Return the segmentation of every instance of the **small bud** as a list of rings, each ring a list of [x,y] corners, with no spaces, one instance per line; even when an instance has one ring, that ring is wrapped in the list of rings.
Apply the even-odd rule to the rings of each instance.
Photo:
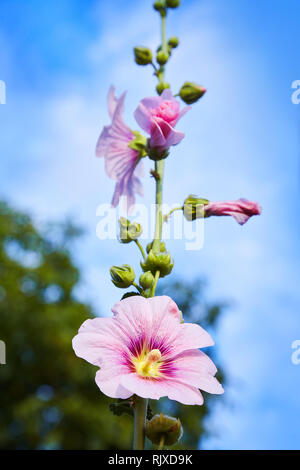
[[[144,289],[147,289],[151,287],[153,283],[154,279],[154,278],[153,274],[149,271],[144,272],[146,273],[141,274],[139,281],[140,286]]]
[[[183,209],[184,218],[185,216],[186,220],[191,221],[196,219],[205,217],[205,205],[209,204],[209,201],[206,199],[200,198],[194,195],[190,195],[185,199]]]
[[[168,53],[161,50],[157,52],[156,59],[158,63],[158,64],[162,65],[166,64],[169,58],[169,54]]]
[[[153,241],[149,243],[148,243],[146,247],[147,254],[149,254],[149,253],[153,246]],[[166,247],[164,242],[161,242],[160,245],[160,251],[162,252],[166,251]]]
[[[146,65],[150,64],[152,61],[152,52],[149,48],[143,47],[135,47],[134,50],[135,62],[139,65],[145,66]]]
[[[191,82],[185,82],[182,86],[180,90],[179,94],[182,100],[187,104],[192,104],[199,100],[206,92],[205,88],[201,86]]]
[[[162,252],[155,252],[151,249],[145,262],[141,261],[141,266],[144,272],[149,271],[154,275],[158,270],[160,273],[160,277],[164,277],[169,274],[173,270],[174,262],[172,261],[170,253],[166,251]]]
[[[158,445],[163,441],[164,445],[169,446],[176,444],[181,438],[183,433],[183,429],[180,420],[166,415],[164,417],[162,413],[159,415],[154,415],[152,419],[146,421],[146,435],[151,442]]]
[[[161,95],[161,94],[165,89],[170,88],[170,84],[166,82],[159,82],[156,87],[156,90],[159,95]]]
[[[176,48],[179,44],[179,39],[175,36],[171,37],[168,41],[168,45],[172,48]]]
[[[166,0],[166,6],[169,8],[176,8],[180,6],[180,0]]]
[[[122,217],[119,220],[120,233],[119,238],[120,242],[125,244],[135,240],[142,234],[142,228],[140,224],[138,223],[130,223],[126,218]]]
[[[119,288],[127,288],[133,284],[135,278],[135,274],[134,271],[132,267],[126,264],[125,264],[120,267],[116,266],[114,266],[110,268],[111,279],[115,286]]]
[[[164,4],[160,1],[155,1],[153,5],[153,7],[155,10],[160,12],[160,11],[164,10]]]

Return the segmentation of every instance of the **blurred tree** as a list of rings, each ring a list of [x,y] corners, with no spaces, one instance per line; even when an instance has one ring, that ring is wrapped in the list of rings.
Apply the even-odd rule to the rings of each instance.
[[[0,366],[0,449],[130,449],[132,436],[132,422],[130,416],[115,417],[108,408],[112,401],[100,393],[95,383],[95,367],[75,357],[70,342],[84,320],[93,316],[90,307],[79,302],[72,292],[79,280],[79,272],[73,263],[70,249],[74,239],[81,231],[68,222],[61,225],[51,226],[46,235],[35,227],[30,217],[11,208],[4,202],[0,203],[0,339],[5,341],[7,349],[7,364]],[[180,306],[186,319],[193,320],[197,317],[202,325],[214,327],[221,310],[219,306],[206,306],[201,302],[203,282],[189,283],[178,282],[166,284],[163,291],[174,298]],[[199,435],[204,431],[203,420],[211,408],[211,401],[204,407],[184,407],[174,402],[170,404],[162,400],[164,410],[181,418],[184,425],[185,432],[181,447],[197,448]]]

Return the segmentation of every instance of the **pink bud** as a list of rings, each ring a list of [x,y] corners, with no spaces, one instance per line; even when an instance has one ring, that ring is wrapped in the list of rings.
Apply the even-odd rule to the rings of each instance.
[[[238,223],[242,225],[247,222],[250,217],[254,215],[260,215],[261,211],[261,208],[257,202],[252,202],[245,199],[240,199],[236,201],[228,201],[212,202],[205,206],[205,217],[216,216],[233,216]]]

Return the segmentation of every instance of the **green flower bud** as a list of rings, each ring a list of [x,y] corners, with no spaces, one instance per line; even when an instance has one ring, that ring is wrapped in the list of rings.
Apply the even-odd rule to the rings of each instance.
[[[169,58],[169,54],[168,53],[161,50],[157,52],[156,59],[158,63],[158,64],[162,65],[166,64]]]
[[[194,103],[200,99],[206,92],[206,90],[204,87],[191,82],[185,82],[182,86],[180,90],[179,94],[181,98],[186,104],[190,104]]]
[[[160,96],[161,94],[165,89],[170,88],[170,84],[166,82],[159,82],[156,87],[156,91],[157,91]]]
[[[164,10],[164,4],[160,1],[155,1],[153,5],[153,7],[155,10],[160,12],[160,11]]]
[[[119,220],[120,233],[119,238],[120,242],[125,244],[135,240],[142,234],[142,228],[140,224],[138,223],[130,223],[126,218],[122,217]]]
[[[145,66],[146,65],[150,64],[152,61],[152,52],[149,48],[143,47],[135,47],[134,50],[135,62],[139,65]]]
[[[185,216],[186,220],[191,221],[196,219],[205,217],[205,205],[209,204],[209,201],[206,199],[200,198],[194,195],[190,195],[185,199],[183,209],[184,218]]]
[[[169,8],[178,8],[176,7],[180,6],[180,0],[166,0],[166,6]]]
[[[146,273],[141,274],[139,281],[140,286],[144,289],[147,289],[151,287],[153,283],[154,279],[154,278],[153,274],[149,271],[144,272]]]
[[[125,264],[120,267],[116,266],[114,266],[110,268],[111,279],[115,286],[119,288],[127,288],[133,284],[135,278],[135,274],[134,271],[132,267],[126,264]]]
[[[183,433],[183,429],[180,420],[166,415],[164,417],[162,412],[160,415],[154,415],[152,419],[146,421],[146,435],[151,442],[159,446],[162,441],[164,445],[169,446],[176,444],[181,438]]]
[[[174,36],[172,37],[168,40],[168,44],[171,48],[175,48],[179,45],[179,41],[178,37]]]
[[[166,251],[162,252],[155,252],[151,249],[146,260],[141,262],[141,266],[144,272],[149,271],[155,276],[156,271],[160,271],[160,277],[164,277],[169,274],[173,270],[174,262],[172,261],[170,253]]]
[[[153,241],[149,243],[148,243],[146,247],[147,254],[149,254],[149,253],[153,246]],[[164,242],[161,242],[160,245],[160,251],[162,252],[166,251],[166,247]]]

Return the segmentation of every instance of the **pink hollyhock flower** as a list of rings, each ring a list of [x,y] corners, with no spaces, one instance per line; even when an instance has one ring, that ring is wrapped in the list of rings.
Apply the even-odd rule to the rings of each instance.
[[[134,140],[135,136],[123,120],[123,114],[125,93],[118,99],[115,94],[115,90],[113,86],[109,89],[108,100],[108,111],[112,121],[110,125],[104,127],[97,143],[96,150],[96,156],[105,158],[105,167],[107,175],[112,179],[117,181],[112,201],[112,206],[117,207],[121,196],[126,196],[128,209],[135,203],[135,192],[143,197],[143,189],[139,178],[143,173],[142,165],[139,161],[139,152],[129,147],[130,142]]]
[[[180,312],[172,299],[166,296],[155,297],[147,299],[141,296],[133,296],[116,303],[112,310],[115,315],[111,318],[97,318],[85,321],[79,330],[78,335],[73,338],[73,347],[76,355],[101,368],[96,374],[96,382],[101,391],[110,397],[126,399],[135,394],[143,398],[158,399],[164,396],[188,405],[203,405],[203,398],[199,389],[215,394],[223,394],[223,388],[214,376],[217,370],[214,364],[207,355],[198,349],[209,346],[214,344],[212,339],[206,331],[196,324],[181,323]]]
[[[174,98],[170,89],[165,89],[161,95],[162,96],[144,98],[139,104],[135,112],[135,119],[142,129],[150,135],[150,147],[155,148],[162,152],[171,146],[179,143],[184,138],[184,133],[174,129],[174,128],[178,121],[191,107],[187,106],[180,112],[180,102]]]
[[[252,202],[245,199],[240,199],[236,201],[212,202],[208,203],[210,204],[204,206],[205,210],[205,217],[214,216],[233,216],[238,223],[242,225],[247,222],[250,217],[256,215],[261,215],[261,208],[257,202]]]

